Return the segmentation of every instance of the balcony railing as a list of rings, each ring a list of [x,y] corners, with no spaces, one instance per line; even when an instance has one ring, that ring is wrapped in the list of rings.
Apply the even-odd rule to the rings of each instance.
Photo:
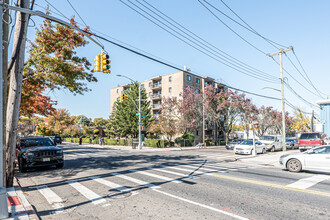
[[[153,109],[159,109],[161,106],[161,104],[153,104]]]
[[[162,82],[159,82],[154,84],[151,86],[155,89],[156,88],[160,88],[162,84],[160,83]]]
[[[154,94],[150,97],[153,99],[160,99],[161,98],[161,94]]]

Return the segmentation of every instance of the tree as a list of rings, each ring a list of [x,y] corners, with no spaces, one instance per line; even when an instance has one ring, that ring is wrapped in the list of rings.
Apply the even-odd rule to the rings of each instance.
[[[259,112],[258,116],[257,121],[259,125],[259,129],[256,129],[255,131],[257,136],[260,137],[267,133],[274,125],[276,118],[277,115],[273,109],[273,107],[269,107],[261,106],[259,110],[257,111]]]
[[[234,92],[228,89],[220,91],[217,95],[217,99],[219,99],[217,107],[217,112],[218,110],[219,114],[223,115],[223,123],[219,123],[221,131],[225,134],[226,142],[227,144],[229,135],[233,128],[233,125],[239,120],[243,110],[244,109],[246,105],[245,94],[240,94],[239,95],[237,91]]]
[[[138,115],[137,117],[138,110],[137,108],[138,104],[137,100],[139,95],[139,84],[136,82],[130,85],[129,89],[125,90],[125,93],[130,97],[126,103],[121,102],[118,100],[115,104],[115,111],[111,114],[113,114],[113,120],[111,125],[116,127],[117,131],[117,135],[123,137],[129,136],[138,137]],[[147,99],[147,95],[145,89],[141,89],[141,115],[146,116],[141,119],[147,129],[152,118],[150,103]]]
[[[109,121],[110,120],[108,120],[101,118],[95,118],[93,122],[93,125],[96,127],[105,127]]]
[[[180,119],[181,117],[180,124],[182,125],[182,129],[183,129],[182,133],[186,133],[189,130],[195,130],[199,128],[202,124],[203,118],[203,95],[193,90],[189,87],[187,87],[182,94],[179,95],[183,98],[178,101],[178,110],[180,114]]]
[[[30,48],[28,52],[29,56],[26,63],[26,67],[32,70],[33,74],[33,78],[49,90],[61,89],[62,88],[67,89],[74,94],[82,94],[89,91],[85,82],[96,82],[97,80],[92,73],[88,72],[90,64],[85,57],[81,58],[76,55],[76,48],[85,46],[87,42],[82,34],[76,32],[72,29],[61,25],[53,25],[52,22],[46,19],[42,25],[36,31],[36,35],[35,42],[30,42]],[[7,151],[6,156],[8,169],[7,170],[7,185],[9,188],[13,184],[16,138],[16,130],[18,123],[22,89],[23,68],[24,60],[27,24],[28,16],[19,12],[17,14],[15,34],[13,45],[13,51],[19,51],[14,57],[15,61],[10,73],[10,84],[9,88],[7,110],[6,147]],[[18,5],[27,9],[29,1],[25,0],[19,0]],[[76,23],[72,17],[71,24],[76,26]],[[43,92],[41,87],[39,91]]]
[[[178,134],[183,132],[182,131],[182,125],[180,121],[180,115],[178,111],[178,102],[176,97],[171,97],[167,98],[163,97],[161,107],[161,113],[150,125],[148,131],[152,133],[157,133],[163,135],[169,141],[167,142],[171,142],[173,137]]]
[[[240,107],[242,107],[241,111],[241,115],[240,117],[242,122],[243,122],[245,133],[246,131],[247,137],[248,139],[249,137],[249,133],[250,129],[249,126],[251,123],[252,122],[256,121],[258,117],[258,108],[252,103],[251,99],[243,97],[245,98],[244,103],[245,104]]]
[[[299,108],[298,109],[294,111],[293,122],[292,126],[291,128],[296,131],[300,133],[306,132],[311,130],[310,123],[310,118],[304,115],[303,114]]]

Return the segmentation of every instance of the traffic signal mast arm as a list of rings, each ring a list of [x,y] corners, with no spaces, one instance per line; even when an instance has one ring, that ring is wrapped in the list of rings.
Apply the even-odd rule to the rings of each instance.
[[[129,95],[124,91],[123,90],[123,94],[122,94],[118,97],[121,97],[125,95],[125,96],[130,98],[134,104],[137,110],[138,110],[138,107],[132,97]],[[121,100],[125,100],[125,98],[121,98],[123,99],[119,99]]]

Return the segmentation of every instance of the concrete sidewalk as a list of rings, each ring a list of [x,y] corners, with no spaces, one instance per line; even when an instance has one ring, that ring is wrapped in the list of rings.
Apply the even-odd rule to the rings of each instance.
[[[198,146],[186,147],[171,147],[159,148],[149,147],[143,146],[141,150],[134,148],[131,146],[112,145],[106,145],[92,144],[88,144],[84,143],[81,146],[83,146],[100,147],[114,149],[118,150],[137,151],[143,152],[150,151],[179,151],[184,150],[203,149],[213,149],[211,148],[225,149],[225,146],[208,146],[204,148],[199,148]],[[78,143],[62,142],[65,144],[71,144],[77,146],[79,146],[79,144]]]
[[[14,186],[6,189],[7,191],[7,200],[8,208],[9,218],[6,218],[6,220],[18,220],[16,219],[23,220],[38,220],[39,218],[30,204],[26,198],[16,178],[14,178]]]
[[[237,161],[239,162],[251,164],[266,166],[281,168],[283,167],[279,164],[279,159],[281,155],[289,153],[296,153],[300,151],[298,150],[289,150],[291,151],[282,152],[284,151],[274,152],[268,152],[265,154],[259,154],[256,156],[246,155],[248,156],[240,156],[236,157]]]

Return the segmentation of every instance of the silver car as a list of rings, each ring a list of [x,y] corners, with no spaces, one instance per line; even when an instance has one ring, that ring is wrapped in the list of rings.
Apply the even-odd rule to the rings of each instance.
[[[318,147],[317,147],[304,152],[295,153],[291,154],[285,154],[280,157],[279,163],[285,168],[292,172],[299,172],[302,170],[314,170],[319,171],[330,172],[330,145],[326,145]]]

